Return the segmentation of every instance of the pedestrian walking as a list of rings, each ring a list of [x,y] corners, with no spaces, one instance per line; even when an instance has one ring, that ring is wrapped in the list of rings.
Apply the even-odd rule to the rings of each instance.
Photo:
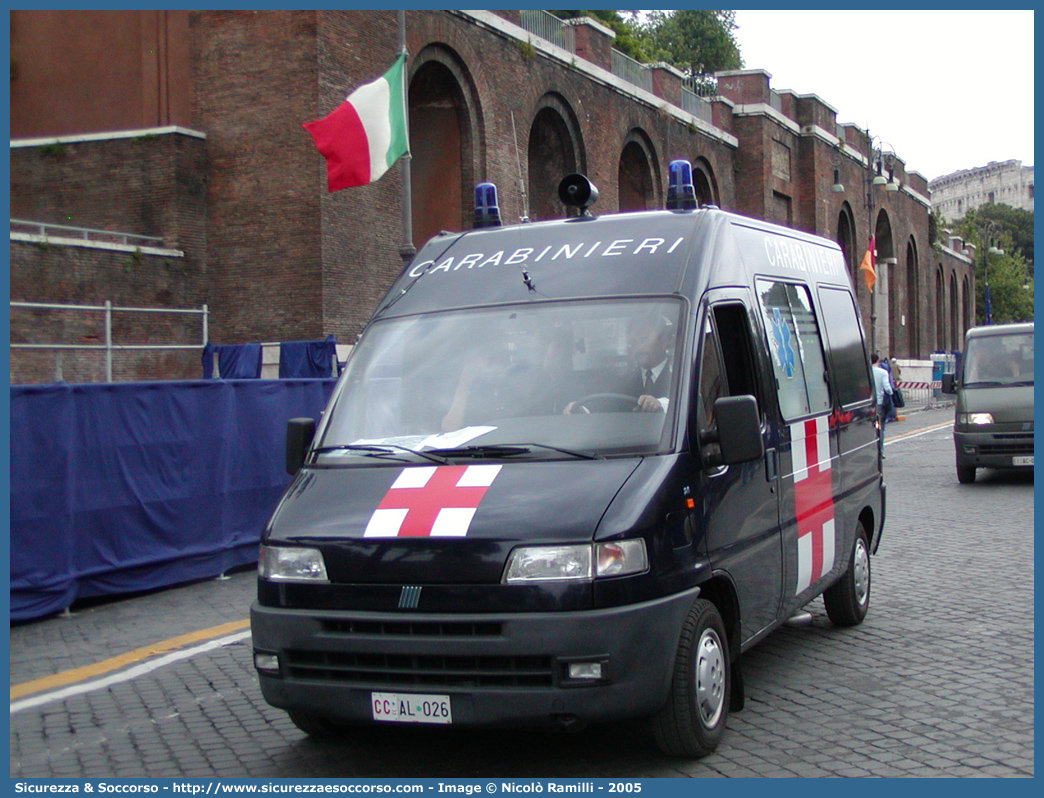
[[[884,450],[885,425],[893,412],[892,399],[892,388],[890,374],[882,367],[880,357],[876,352],[871,355],[872,374],[874,379],[875,393],[879,425],[879,449],[881,458],[885,459]]]

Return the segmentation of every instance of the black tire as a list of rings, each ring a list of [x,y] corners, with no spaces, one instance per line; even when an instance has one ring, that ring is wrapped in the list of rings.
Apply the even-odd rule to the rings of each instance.
[[[666,755],[693,758],[700,758],[712,752],[719,743],[725,728],[730,707],[732,679],[727,637],[723,621],[715,605],[705,599],[696,599],[682,628],[669,696],[666,703],[653,719],[653,733],[660,748]]]
[[[856,535],[847,570],[840,580],[826,590],[823,595],[827,614],[832,623],[837,626],[854,626],[862,622],[869,608],[871,584],[870,553],[866,533],[861,522],[856,529]]]
[[[348,725],[326,715],[309,710],[298,709],[294,710],[287,710],[289,717],[296,727],[310,736],[321,737],[331,737],[342,736],[350,729]]]
[[[957,477],[959,484],[967,484],[974,483],[976,479],[976,467],[957,464],[956,469]]]

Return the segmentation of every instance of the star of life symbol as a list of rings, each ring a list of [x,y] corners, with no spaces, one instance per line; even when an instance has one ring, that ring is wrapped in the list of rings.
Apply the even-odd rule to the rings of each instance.
[[[823,416],[790,425],[794,471],[794,491],[797,534],[797,571],[795,594],[799,594],[833,568],[835,557],[835,525],[831,463],[829,447],[829,416]]]
[[[404,469],[388,490],[370,519],[364,533],[365,538],[390,537],[466,537],[472,519],[485,493],[500,471],[502,465],[472,465],[468,466],[445,466],[413,467]]]
[[[783,318],[779,308],[774,308],[771,322],[772,334],[776,353],[780,366],[785,372],[788,379],[793,377],[795,365],[795,353],[791,341],[790,331]]]

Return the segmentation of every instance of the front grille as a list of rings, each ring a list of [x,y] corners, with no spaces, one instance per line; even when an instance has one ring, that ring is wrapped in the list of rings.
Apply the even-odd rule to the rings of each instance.
[[[503,626],[496,622],[436,622],[345,620],[322,620],[323,632],[353,635],[448,638],[452,637],[467,638],[500,636]]]
[[[548,656],[476,656],[396,655],[299,651],[285,651],[286,671],[290,678],[374,685],[473,687],[551,687],[553,682],[552,658]]]
[[[1032,433],[1024,434],[995,435],[992,443],[988,443],[980,445],[980,453],[984,455],[1007,455],[1014,456],[1034,454],[1034,438]]]

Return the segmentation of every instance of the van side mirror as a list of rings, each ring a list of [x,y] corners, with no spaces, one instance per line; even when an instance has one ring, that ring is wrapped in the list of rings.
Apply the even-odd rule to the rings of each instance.
[[[315,420],[310,418],[295,418],[289,420],[287,426],[285,465],[287,473],[293,476],[301,469],[304,463],[306,454],[314,437],[316,426]]]
[[[716,421],[716,432],[710,440],[706,439],[702,443],[717,443],[720,449],[720,456],[714,458],[714,465],[730,465],[758,460],[764,456],[764,445],[762,437],[759,411],[755,397],[751,395],[721,397],[714,402],[714,414]]]
[[[955,374],[951,373],[944,373],[941,377],[941,392],[947,394],[952,394],[956,393],[955,380]]]

